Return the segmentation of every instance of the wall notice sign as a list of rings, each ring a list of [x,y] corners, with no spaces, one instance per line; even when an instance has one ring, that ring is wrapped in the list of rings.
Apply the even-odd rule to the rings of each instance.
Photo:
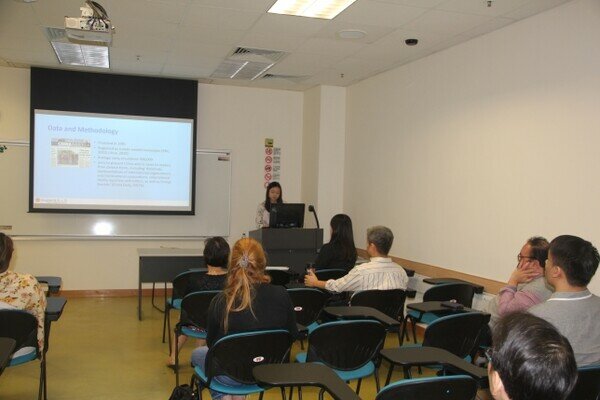
[[[264,182],[264,186],[267,187],[270,182],[275,181],[279,181],[281,178],[281,148],[277,147],[274,147],[274,139],[270,138],[265,138],[264,146],[264,166],[263,170]]]

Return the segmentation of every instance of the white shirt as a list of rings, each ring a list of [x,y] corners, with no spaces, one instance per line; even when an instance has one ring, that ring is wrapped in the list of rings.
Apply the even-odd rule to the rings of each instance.
[[[355,266],[348,274],[343,277],[336,280],[331,279],[326,282],[325,288],[330,291],[337,292],[364,290],[377,290],[406,289],[408,284],[408,277],[404,269],[389,258],[379,257],[373,257],[370,262]]]

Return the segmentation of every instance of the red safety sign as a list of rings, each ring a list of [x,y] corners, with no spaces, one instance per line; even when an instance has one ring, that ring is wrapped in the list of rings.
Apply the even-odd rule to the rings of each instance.
[[[264,170],[265,168],[265,172],[271,172],[272,168],[273,167],[269,164],[267,164],[266,166],[265,164]]]
[[[273,149],[271,147],[267,147],[266,149],[265,147],[265,154],[270,155],[273,153]]]
[[[266,181],[270,181],[272,177],[270,173],[266,173],[265,175],[265,179]]]
[[[266,156],[265,158],[265,162],[270,164],[271,162],[272,164],[272,157],[270,156]]]

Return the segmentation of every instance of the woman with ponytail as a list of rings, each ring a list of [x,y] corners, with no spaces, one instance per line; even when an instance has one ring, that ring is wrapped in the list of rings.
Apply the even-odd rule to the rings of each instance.
[[[197,348],[192,354],[192,363],[196,366],[203,368],[208,350],[219,339],[229,334],[266,329],[287,329],[293,336],[297,336],[297,328],[292,303],[284,287],[269,284],[271,278],[265,273],[266,263],[266,258],[261,244],[252,238],[243,238],[236,242],[231,253],[231,260],[227,275],[226,285],[222,293],[215,297],[211,304],[208,312],[207,331],[207,346]],[[212,399],[234,400],[243,399],[245,396],[232,396],[212,391]],[[223,384],[233,386],[241,384],[225,376],[214,378]]]

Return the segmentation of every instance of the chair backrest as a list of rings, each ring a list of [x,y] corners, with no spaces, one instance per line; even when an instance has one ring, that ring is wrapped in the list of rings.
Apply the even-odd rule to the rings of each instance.
[[[25,311],[19,310],[8,310],[0,310],[0,337],[6,337],[14,339],[16,343],[14,351],[27,346],[38,348],[37,337],[37,320],[35,316]]]
[[[210,304],[214,297],[222,291],[199,291],[188,294],[184,297],[181,304],[181,315],[180,324],[193,325],[200,328],[206,328],[207,325],[208,311]]]
[[[348,274],[348,270],[342,269],[323,269],[321,270],[316,270],[315,273],[316,277],[320,280],[338,279]]]
[[[466,307],[471,308],[473,299],[475,292],[475,287],[467,283],[446,283],[433,286],[426,291],[423,296],[423,301],[447,301],[454,300]]]
[[[404,306],[406,298],[406,292],[401,289],[395,289],[391,290],[368,290],[358,291],[353,294],[350,300],[350,306],[363,306],[375,308],[392,318],[396,320],[402,320],[404,317]]]
[[[283,286],[287,285],[290,281],[291,277],[290,273],[288,271],[278,270],[267,269],[265,272],[271,277],[271,284],[276,285]]]
[[[307,326],[316,321],[327,300],[330,297],[326,293],[318,289],[312,288],[289,288],[287,291],[291,299],[295,313],[297,322],[302,325]]]
[[[318,326],[308,336],[307,362],[321,362],[331,368],[342,370],[354,370],[363,366],[376,357],[383,346],[386,334],[385,328],[381,323],[371,320],[346,320],[326,323]]]
[[[201,279],[202,276],[206,275],[207,270],[190,270],[177,275],[173,280],[172,285],[173,286],[172,299],[182,299],[187,293],[188,289],[192,284],[193,280]]]
[[[209,384],[213,377],[221,375],[226,375],[243,384],[256,384],[251,370],[257,365],[289,362],[290,350],[294,340],[291,334],[285,330],[266,330],[260,331],[232,334],[220,339],[209,349],[206,360],[206,372]]]
[[[573,390],[567,399],[568,400],[595,400],[600,399],[600,364],[591,366],[581,367],[578,370],[577,382]]]
[[[474,400],[477,394],[477,383],[472,377],[461,375],[456,375],[452,376],[410,379],[396,382],[385,387],[377,394],[376,400],[420,400],[424,399],[431,400]]]
[[[428,325],[424,333],[423,346],[435,347],[444,349],[462,358],[470,355],[477,342],[480,332],[487,323],[489,319],[488,315],[477,312],[470,312],[468,313],[461,313],[445,316],[435,320]]]

